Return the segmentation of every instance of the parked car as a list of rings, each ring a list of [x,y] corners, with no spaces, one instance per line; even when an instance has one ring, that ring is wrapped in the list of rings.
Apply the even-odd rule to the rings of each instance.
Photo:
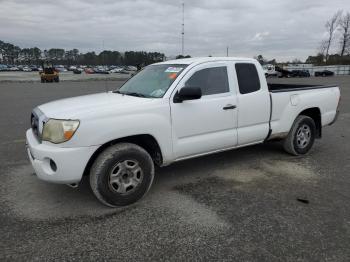
[[[75,68],[73,71],[74,74],[81,74],[83,70],[84,69],[79,68]]]
[[[34,71],[39,71],[39,68],[36,66],[30,66],[31,70]]]
[[[91,68],[86,67],[85,69],[84,67],[84,70],[86,74],[93,74],[96,72]]]
[[[127,71],[137,71],[137,67],[133,66],[126,66],[123,68]]]
[[[277,73],[279,78],[287,78],[291,77],[291,73],[290,71],[277,66],[276,65],[275,69]]]
[[[8,66],[3,64],[0,64],[0,71],[8,71]]]
[[[116,91],[65,99],[40,105],[33,110],[31,116],[31,127],[26,133],[27,153],[38,178],[50,182],[77,185],[84,175],[88,175],[92,191],[100,202],[111,207],[125,206],[134,203],[146,194],[152,184],[156,165],[165,166],[178,161],[265,142],[271,140],[282,139],[285,151],[293,155],[304,155],[312,148],[315,139],[321,137],[322,128],[333,123],[336,119],[340,97],[340,89],[335,86],[321,86],[278,84],[268,85],[263,70],[258,61],[248,58],[194,58],[168,61],[147,66]]]
[[[108,71],[111,73],[121,73],[125,71],[126,70],[122,67],[117,67]]]
[[[9,68],[9,71],[20,71],[20,69],[18,67],[14,66],[13,66]]]
[[[61,72],[67,72],[68,70],[62,65],[57,65],[59,66],[55,66],[56,71]]]
[[[315,77],[322,76],[324,77],[329,76],[333,76],[336,74],[333,72],[328,70],[324,70],[322,71],[316,71],[315,73]]]
[[[23,71],[26,72],[31,72],[32,70],[30,67],[26,66],[24,68],[23,66]]]
[[[77,69],[77,66],[69,66],[68,69],[68,71],[73,71]]]
[[[291,76],[294,77],[310,77],[310,74],[308,70],[292,70],[291,72]]]
[[[108,68],[106,67],[98,66],[100,67],[95,67],[94,70],[95,73],[100,74],[109,74]]]

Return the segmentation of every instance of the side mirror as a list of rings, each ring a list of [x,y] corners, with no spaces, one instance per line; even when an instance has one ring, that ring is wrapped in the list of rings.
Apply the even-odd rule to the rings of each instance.
[[[184,87],[177,91],[177,92],[174,97],[174,103],[180,103],[186,100],[191,100],[200,99],[202,95],[201,89],[197,87]]]

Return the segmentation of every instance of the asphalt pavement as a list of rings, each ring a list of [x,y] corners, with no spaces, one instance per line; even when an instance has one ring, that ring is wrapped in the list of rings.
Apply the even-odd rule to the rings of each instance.
[[[116,89],[121,85],[122,81],[100,81],[48,83],[0,83],[0,261],[51,261],[55,260],[80,261],[103,261],[107,260],[130,261],[298,261],[350,261],[350,142],[350,76],[339,77],[298,79],[269,79],[270,82],[333,84],[340,85],[342,94],[341,113],[337,122],[332,126],[324,128],[322,140],[317,140],[310,154],[302,157],[294,157],[285,153],[278,142],[264,144],[185,161],[157,170],[154,186],[143,200],[133,206],[121,209],[113,209],[102,206],[93,196],[85,178],[77,190],[63,185],[48,184],[37,179],[25,153],[25,131],[29,126],[30,111],[37,105],[56,99]],[[307,202],[299,202],[298,198]]]

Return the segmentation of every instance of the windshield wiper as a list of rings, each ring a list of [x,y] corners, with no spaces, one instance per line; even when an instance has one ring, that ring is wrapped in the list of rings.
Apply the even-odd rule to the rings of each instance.
[[[152,96],[148,96],[140,93],[134,92],[122,92],[118,90],[116,91],[115,92],[115,93],[119,93],[119,94],[132,96],[146,98],[152,98]]]
[[[123,94],[137,97],[149,98],[150,96],[145,95],[140,93],[134,92],[126,92]]]

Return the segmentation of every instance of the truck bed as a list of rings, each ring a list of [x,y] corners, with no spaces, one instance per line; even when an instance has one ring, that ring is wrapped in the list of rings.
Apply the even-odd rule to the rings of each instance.
[[[268,87],[269,91],[274,93],[279,92],[284,92],[297,91],[315,89],[328,88],[335,87],[335,85],[318,85],[292,84],[280,84],[278,83],[274,84],[270,84],[269,82]]]

